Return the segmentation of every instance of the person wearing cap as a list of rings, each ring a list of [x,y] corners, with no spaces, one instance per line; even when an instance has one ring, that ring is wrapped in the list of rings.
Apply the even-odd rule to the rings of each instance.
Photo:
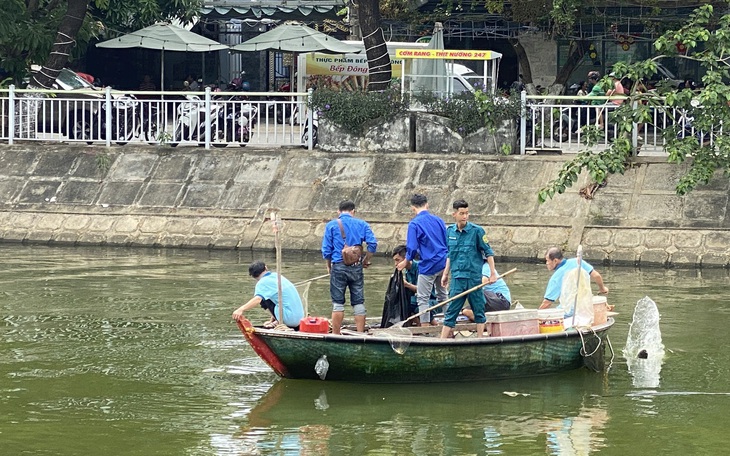
[[[598,97],[605,96],[605,92],[599,83],[600,77],[600,73],[597,71],[590,71],[587,75],[588,91],[589,89],[588,97]],[[603,127],[602,108],[596,108],[594,109],[589,109],[588,115],[590,123],[596,122],[598,126]],[[603,105],[605,101],[603,100],[597,100],[593,99],[589,104],[597,106]]]
[[[605,96],[605,92],[601,86],[598,82],[600,79],[600,73],[597,71],[590,71],[587,76],[589,91],[588,96],[597,97]],[[590,104],[596,105],[600,105],[604,104],[604,100],[593,100]]]

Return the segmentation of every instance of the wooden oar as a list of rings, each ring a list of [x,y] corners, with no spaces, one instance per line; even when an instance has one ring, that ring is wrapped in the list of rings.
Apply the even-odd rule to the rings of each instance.
[[[391,328],[394,327],[398,328],[403,327],[405,323],[435,309],[451,302],[457,299],[467,295],[489,284],[485,282],[480,284],[458,294],[444,301],[434,305],[406,319],[395,324]],[[506,277],[518,270],[514,268],[499,276],[497,280]],[[385,331],[386,331],[390,328],[386,328]]]
[[[276,265],[277,275],[277,290],[279,314],[279,323],[283,325],[283,297],[281,277],[282,277],[282,264],[281,266],[282,259],[280,233],[280,220],[278,214],[278,210],[272,208],[271,217],[273,225],[273,229],[275,236]]]
[[[321,275],[310,279],[299,282],[292,284],[296,287],[321,279],[325,278],[330,276],[329,272],[328,274]]]

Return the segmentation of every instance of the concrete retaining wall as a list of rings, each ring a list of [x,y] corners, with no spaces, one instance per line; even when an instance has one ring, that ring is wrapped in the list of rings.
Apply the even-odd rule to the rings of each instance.
[[[492,245],[501,259],[541,260],[548,245],[560,245],[572,251],[582,242],[588,259],[594,263],[647,264],[727,267],[730,260],[730,218],[728,214],[729,181],[723,178],[685,198],[675,196],[674,189],[679,169],[658,159],[643,158],[623,176],[611,177],[607,186],[596,191],[592,200],[579,195],[580,185],[541,206],[536,199],[537,190],[556,175],[564,161],[563,157],[464,155],[443,156],[409,153],[352,153],[310,152],[299,148],[260,150],[234,148],[206,151],[200,148],[134,147],[129,146],[113,148],[31,144],[0,147],[0,238],[7,242],[246,249],[273,248],[274,240],[270,226],[264,219],[270,206],[280,209],[284,222],[284,249],[319,250],[324,223],[335,215],[338,202],[344,198],[356,200],[358,215],[370,222],[380,242],[381,253],[404,241],[409,213],[408,198],[415,192],[428,194],[432,211],[450,222],[450,203],[460,197],[469,201],[473,221],[485,226]],[[107,156],[109,169],[99,166]]]

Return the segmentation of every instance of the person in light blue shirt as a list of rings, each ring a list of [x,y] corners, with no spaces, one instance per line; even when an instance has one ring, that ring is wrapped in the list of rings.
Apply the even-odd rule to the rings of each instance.
[[[260,305],[264,309],[271,315],[270,321],[266,326],[274,326],[279,322],[280,312],[278,293],[278,278],[276,273],[270,272],[263,261],[254,261],[249,268],[249,275],[255,279],[256,283],[253,298],[233,312],[233,320],[242,320],[244,312]],[[289,280],[282,276],[281,280],[283,304],[281,308],[283,316],[283,324],[294,329],[298,329],[301,319],[305,316],[301,299],[295,287]]]
[[[325,227],[321,250],[323,257],[326,261],[327,270],[330,275],[330,293],[333,307],[332,316],[332,334],[340,334],[341,325],[344,318],[345,291],[348,287],[350,291],[350,303],[352,307],[357,331],[364,332],[366,317],[366,311],[364,301],[364,279],[363,268],[367,268],[370,264],[370,259],[377,249],[377,240],[369,224],[363,220],[354,217],[355,205],[353,201],[345,200],[340,203],[338,209],[338,219],[329,221]],[[361,261],[351,265],[345,265],[341,254],[346,242],[347,246],[356,246],[365,243],[367,247]],[[346,241],[343,237],[340,228],[340,222],[345,233]]]
[[[410,198],[411,210],[417,215],[409,222],[406,239],[406,257],[395,266],[402,271],[410,268],[417,255],[419,256],[417,289],[416,294],[419,312],[423,312],[428,308],[431,295],[435,292],[437,302],[441,302],[447,299],[447,291],[445,286],[441,284],[442,275],[445,268],[448,253],[445,222],[428,211],[428,201],[426,196],[421,194],[415,194]],[[420,316],[420,326],[436,325],[431,320],[431,313],[426,313]]]
[[[547,270],[554,271],[548,282],[542,303],[539,308],[544,309],[551,307],[560,297],[564,278],[568,272],[578,267],[577,258],[565,259],[561,249],[557,247],[552,247],[547,250],[545,258]],[[587,262],[583,260],[580,267],[588,273],[592,281],[598,285],[599,290],[599,294],[607,294],[609,290],[604,283],[601,274],[597,271]]]

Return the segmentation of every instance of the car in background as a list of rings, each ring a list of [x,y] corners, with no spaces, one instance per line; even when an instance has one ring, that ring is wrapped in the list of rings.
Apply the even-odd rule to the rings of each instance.
[[[51,88],[54,92],[37,105],[37,115],[35,129],[36,134],[60,133],[71,139],[91,141],[106,139],[107,128],[106,97],[104,89],[94,86],[74,71],[64,67],[59,73]],[[130,140],[135,134],[135,127],[138,123],[138,102],[133,95],[127,95],[113,90],[111,106],[111,139],[121,144]],[[30,123],[24,125],[21,117],[21,131],[24,126],[30,130]],[[26,98],[23,103],[32,103]]]

